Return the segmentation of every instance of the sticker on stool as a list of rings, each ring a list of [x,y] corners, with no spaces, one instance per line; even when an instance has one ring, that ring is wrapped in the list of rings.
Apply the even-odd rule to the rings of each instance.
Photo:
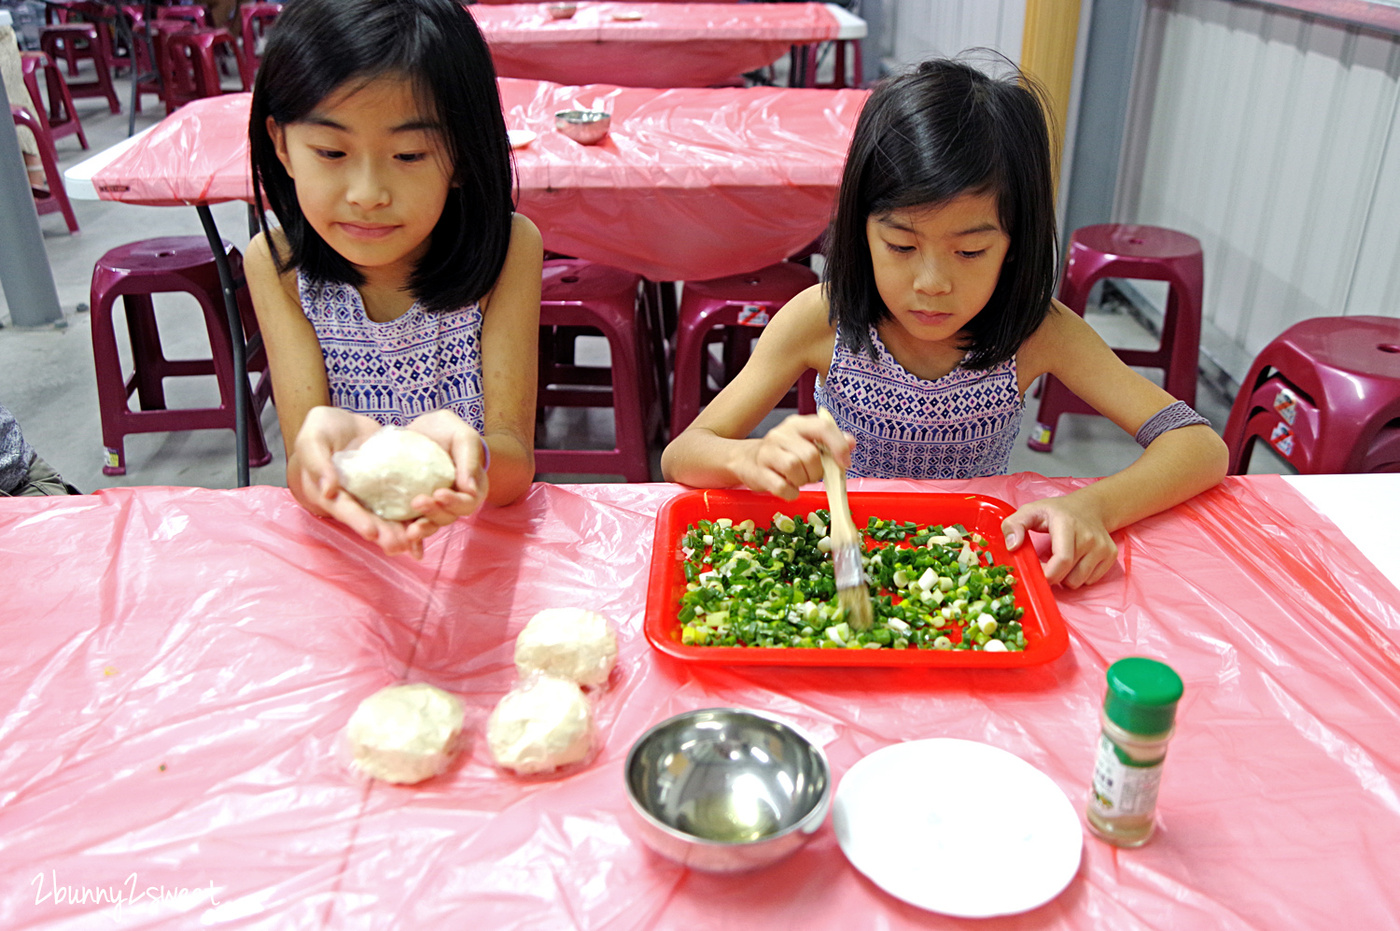
[[[1297,412],[1297,397],[1288,388],[1281,388],[1278,392],[1273,403],[1273,408],[1285,422],[1291,426],[1295,420]]]
[[[1290,457],[1294,449],[1294,437],[1288,424],[1280,423],[1272,431],[1270,437],[1270,443],[1279,453],[1286,457]]]
[[[753,304],[746,304],[740,310],[737,316],[737,323],[741,325],[763,327],[769,322],[770,316],[766,308]]]

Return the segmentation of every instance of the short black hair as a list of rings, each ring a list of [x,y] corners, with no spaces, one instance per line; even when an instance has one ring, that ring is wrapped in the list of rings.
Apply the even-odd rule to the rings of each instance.
[[[454,182],[426,253],[408,282],[414,297],[430,310],[446,310],[468,305],[488,293],[500,275],[509,246],[514,199],[513,163],[491,57],[473,17],[457,0],[289,0],[271,31],[254,86],[249,127],[255,206],[263,232],[268,233],[266,210],[270,205],[285,233],[290,255],[282,256],[268,236],[280,270],[297,267],[316,280],[361,286],[364,276],[320,237],[302,215],[294,184],[279,159],[266,125],[268,116],[281,126],[299,121],[345,82],[368,82],[383,76],[404,75],[440,124]]]
[[[943,204],[963,194],[995,194],[1000,224],[1010,237],[1010,247],[992,298],[967,326],[967,367],[985,369],[1009,359],[1043,321],[1050,308],[1058,265],[1051,159],[1043,90],[1003,59],[1011,74],[996,78],[961,60],[927,60],[905,73],[886,79],[871,95],[859,117],[845,165],[835,215],[826,243],[828,297],[831,323],[840,323],[843,341],[854,351],[876,354],[868,330],[890,315],[876,288],[867,232],[867,219],[903,208]]]

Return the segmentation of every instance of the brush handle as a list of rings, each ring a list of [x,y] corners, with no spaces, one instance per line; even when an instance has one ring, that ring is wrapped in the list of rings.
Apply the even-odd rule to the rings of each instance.
[[[830,524],[833,549],[839,545],[859,544],[860,537],[850,512],[847,495],[845,473],[826,448],[822,445],[821,453],[825,487],[831,519]],[[837,426],[831,414],[824,407],[819,409],[818,415],[833,427]]]

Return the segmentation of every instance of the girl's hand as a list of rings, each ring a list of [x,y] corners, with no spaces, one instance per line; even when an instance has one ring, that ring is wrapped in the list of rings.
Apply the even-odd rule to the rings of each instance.
[[[1014,550],[1024,543],[1029,531],[1047,532],[1050,536],[1052,556],[1043,566],[1047,581],[1072,589],[1094,583],[1103,577],[1114,565],[1118,549],[1102,518],[1092,512],[1092,508],[1068,496],[1040,499],[1020,508],[1003,522],[1002,529],[1008,550]]]
[[[487,470],[489,454],[485,439],[452,411],[438,410],[419,416],[406,427],[428,436],[448,451],[456,470],[455,487],[436,490],[432,496],[421,495],[411,503],[422,515],[407,524],[407,535],[410,542],[417,545],[416,553],[420,556],[422,540],[461,517],[469,516],[486,500],[489,488]]]
[[[740,457],[734,468],[742,483],[750,489],[775,495],[786,500],[792,500],[797,497],[800,486],[822,480],[821,450],[827,449],[843,469],[849,468],[851,451],[856,439],[815,415],[790,415],[756,442],[741,447]]]
[[[336,519],[367,540],[378,544],[388,555],[410,554],[416,559],[422,558],[422,541],[441,527],[474,510],[485,496],[485,472],[479,470],[484,448],[477,433],[450,412],[438,411],[418,418],[408,426],[439,442],[451,455],[457,470],[456,489],[440,489],[431,496],[420,496],[413,503],[424,515],[410,522],[390,521],[378,517],[341,488],[333,454],[353,447],[380,429],[380,424],[368,417],[330,406],[317,406],[308,412],[289,455],[288,486],[295,496],[311,513]]]

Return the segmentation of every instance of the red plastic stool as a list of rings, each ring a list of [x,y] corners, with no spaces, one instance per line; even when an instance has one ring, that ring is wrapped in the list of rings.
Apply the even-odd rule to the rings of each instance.
[[[35,137],[48,188],[48,193],[33,192],[37,214],[42,215],[56,211],[62,212],[70,234],[79,232],[79,225],[63,184],[63,179],[58,167],[52,140],[38,119],[25,108],[11,105],[10,109],[14,125],[27,127]]]
[[[679,307],[675,351],[671,414],[671,437],[677,437],[698,415],[702,404],[717,393],[708,388],[708,346],[718,339],[724,339],[726,357],[722,385],[734,376],[747,358],[749,343],[775,312],[800,292],[820,280],[810,269],[792,262],[780,262],[751,273],[684,283]],[[809,371],[786,401],[805,413],[815,413],[811,388],[816,373]]]
[[[1349,473],[1385,470],[1400,435],[1400,319],[1374,316],[1312,318],[1293,325],[1265,347],[1254,360],[1231,409],[1224,435],[1229,451],[1228,473],[1239,474],[1247,471],[1254,441],[1262,438],[1302,473]]]
[[[1059,300],[1082,317],[1092,288],[1101,279],[1113,277],[1166,281],[1170,288],[1159,347],[1152,350],[1114,349],[1118,356],[1129,366],[1163,369],[1163,386],[1168,393],[1194,407],[1201,327],[1203,280],[1203,256],[1199,240],[1184,233],[1154,226],[1103,224],[1080,228],[1071,235],[1066,266],[1059,290]],[[1050,451],[1060,415],[1067,413],[1098,413],[1052,376],[1045,377],[1041,390],[1037,424],[1027,445],[1035,451]]]
[[[91,60],[94,66],[93,80],[67,83],[71,97],[106,97],[111,114],[121,113],[120,103],[111,76],[111,52],[106,35],[99,24],[84,22],[67,22],[43,27],[40,34],[40,48],[55,60],[62,59],[70,63],[70,71],[76,61],[84,59]]]
[[[621,269],[576,259],[557,259],[544,262],[542,288],[539,408],[562,407],[613,407],[615,426],[615,448],[608,450],[538,448],[534,451],[537,471],[543,473],[593,473],[622,474],[630,483],[651,481],[648,418],[655,404],[647,314],[637,308],[641,277]],[[610,368],[560,364],[552,350],[555,328],[583,328],[597,330],[609,341]]]
[[[76,134],[81,147],[84,151],[89,148],[66,81],[51,55],[42,51],[37,52],[23,51],[21,55],[22,76],[29,95],[37,111],[35,115],[53,140]],[[40,94],[37,72],[39,68],[44,68],[47,87],[47,108]]]
[[[224,92],[215,57],[219,49],[224,49],[234,56],[242,82],[243,68],[237,44],[229,32],[222,28],[198,28],[166,33],[162,36],[161,75],[165,89],[165,101],[167,113],[192,100],[220,95]]]
[[[168,5],[155,7],[156,19],[167,20],[181,20],[192,24],[197,27],[212,27],[213,25],[207,6],[200,4],[184,4],[180,5]]]
[[[260,3],[244,3],[239,7],[240,31],[242,46],[241,66],[243,70],[242,79],[245,88],[251,89],[254,83],[256,72],[261,60],[258,50],[259,41],[273,25],[281,12],[283,4],[274,2],[262,2]]]
[[[105,454],[104,475],[125,475],[124,436],[135,433],[220,428],[235,430],[235,393],[232,347],[221,282],[206,238],[191,236],[150,239],[121,246],[107,252],[95,265],[91,289],[92,338]],[[210,359],[170,360],[163,355],[151,294],[175,292],[190,293],[202,307],[212,354]],[[271,379],[248,292],[242,281],[242,263],[239,251],[225,243],[235,281],[239,283],[238,301],[248,341],[247,371],[262,374],[248,404],[249,465],[258,467],[272,461],[260,423],[260,414],[271,395]],[[170,377],[212,374],[217,378],[221,403],[213,408],[167,409],[162,380]],[[129,379],[123,373],[115,333],[114,304],[123,297],[134,370]],[[131,411],[129,399],[136,392],[141,410]]]

